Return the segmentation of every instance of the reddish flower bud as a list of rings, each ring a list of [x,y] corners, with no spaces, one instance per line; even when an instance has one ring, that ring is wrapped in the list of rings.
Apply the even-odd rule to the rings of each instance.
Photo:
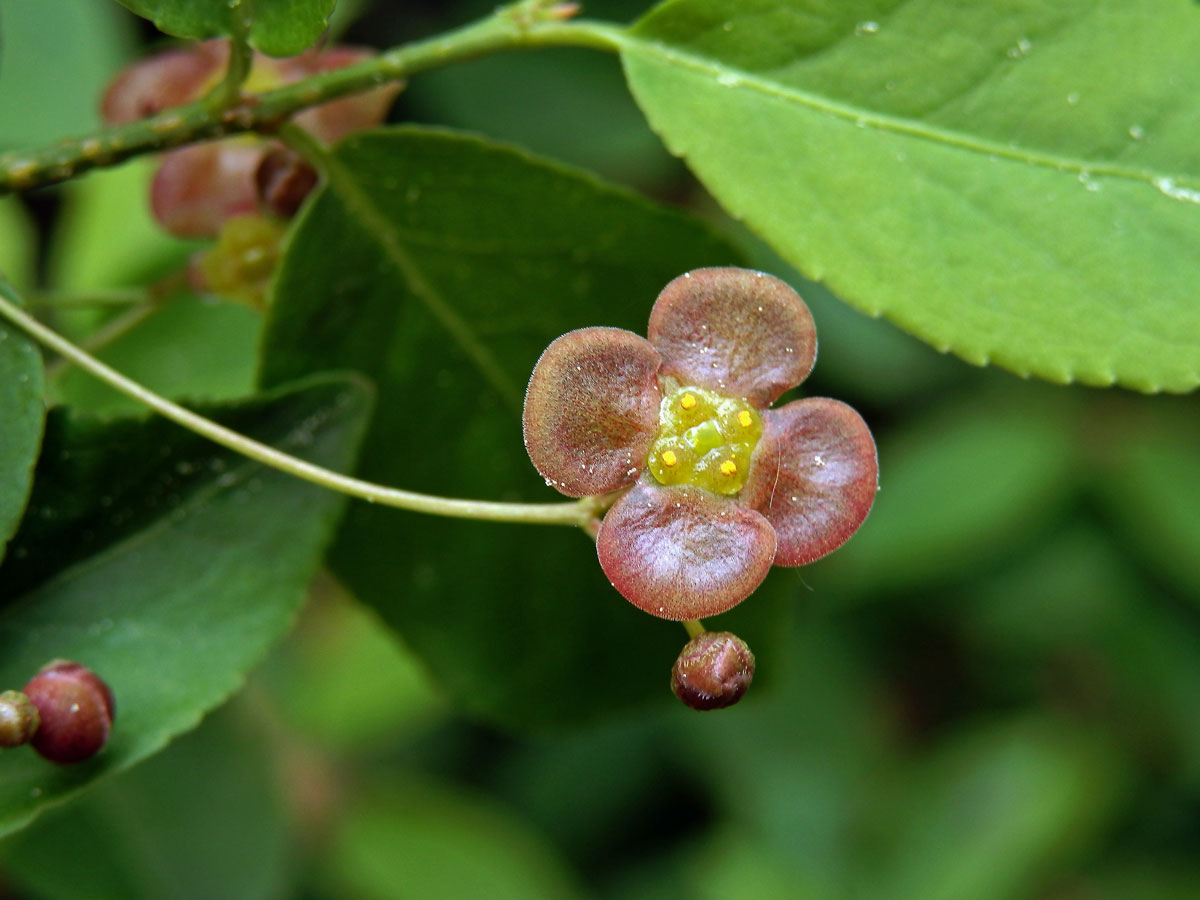
[[[10,690],[0,693],[0,747],[15,747],[29,742],[39,725],[39,716],[36,708],[24,693]]]
[[[106,744],[115,714],[113,695],[107,685],[89,669],[75,662],[57,661],[46,666],[23,688],[40,716],[40,724],[31,741],[35,750],[46,759],[59,764],[68,764],[83,761],[97,754]]]
[[[316,172],[277,145],[250,135],[207,143],[192,145],[167,153],[152,186],[151,206],[155,217],[169,232],[184,238],[214,237],[227,219],[256,212],[261,201],[265,210],[283,218],[291,216],[316,181]],[[229,59],[229,42],[215,39],[171,51],[129,66],[110,86],[101,105],[105,120],[114,124],[129,122],[200,99],[221,82]],[[303,110],[293,121],[327,144],[380,123],[402,85],[391,83]],[[245,95],[273,90],[309,77],[369,60],[375,51],[350,47],[315,48],[292,58],[276,59],[257,53],[242,89]]]
[[[671,687],[676,696],[686,705],[697,710],[709,710],[723,708],[737,703],[745,693],[753,678],[755,663],[754,655],[744,641],[730,632],[704,632],[692,639],[681,652],[672,670]]]
[[[102,100],[101,113],[108,124],[123,124],[161,113],[167,109],[195,101],[220,80],[229,57],[229,44],[223,40],[212,40],[169,51],[128,67],[109,85]]]
[[[255,173],[255,182],[260,206],[271,214],[283,219],[290,219],[297,211],[302,202],[316,185],[318,178],[315,169],[290,149],[276,145],[267,150],[260,161]]]

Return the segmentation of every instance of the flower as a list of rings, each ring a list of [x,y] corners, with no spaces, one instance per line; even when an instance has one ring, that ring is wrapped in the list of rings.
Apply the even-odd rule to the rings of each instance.
[[[877,450],[866,423],[849,405],[827,398],[804,398],[775,409],[768,408],[784,391],[803,382],[816,360],[815,328],[808,307],[786,283],[764,273],[735,268],[705,268],[686,273],[665,286],[651,311],[647,339],[621,329],[597,327],[575,330],[556,339],[539,358],[526,393],[523,420],[525,445],[533,463],[546,482],[568,496],[581,497],[623,490],[598,527],[597,547],[601,568],[617,590],[641,610],[666,619],[689,620],[720,614],[738,604],[760,585],[772,565],[799,566],[827,555],[848,540],[866,518],[878,487]]]
[[[278,216],[289,217],[317,180],[310,167],[279,143],[252,136],[242,136],[192,145],[166,153],[151,187],[151,208],[158,222],[180,238],[215,237],[228,219],[258,212],[261,205]],[[220,82],[229,58],[229,42],[213,39],[156,56],[128,67],[109,85],[102,102],[102,115],[109,124],[120,124],[158,114],[169,108],[197,101]],[[294,116],[294,122],[325,142],[334,142],[350,134],[381,122],[400,87],[393,84],[310,108]],[[374,54],[370,49],[335,47],[323,50],[312,50],[288,59],[275,59],[256,53],[245,87],[254,92],[274,89],[312,75],[359,63]]]

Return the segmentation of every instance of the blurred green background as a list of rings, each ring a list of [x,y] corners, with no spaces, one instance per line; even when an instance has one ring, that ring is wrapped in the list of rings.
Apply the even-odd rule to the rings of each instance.
[[[794,599],[789,633],[758,660],[762,680],[736,709],[691,713],[671,698],[664,659],[662,702],[635,715],[564,733],[506,734],[459,716],[400,643],[328,578],[318,582],[305,617],[233,702],[167,751],[0,844],[0,896],[18,898],[703,898],[943,900],[1169,900],[1200,897],[1200,410],[1196,396],[1158,397],[1042,384],[968,366],[856,312],[798,276],[722,214],[650,132],[625,91],[616,59],[601,54],[560,50],[495,57],[420,76],[399,99],[391,118],[471,129],[589,169],[707,218],[742,242],[758,265],[798,285],[817,318],[821,355],[804,392],[846,399],[872,424],[879,444],[882,489],[868,523],[843,551],[813,566],[771,574]],[[24,198],[0,200],[0,269],[29,292],[121,289],[175,270],[193,248],[159,234],[144,211],[148,165],[137,163]],[[37,144],[96,127],[95,99],[114,70],[162,41],[118,4],[93,0],[0,0],[0,150]],[[252,388],[258,319],[249,309],[190,297],[148,318],[103,353],[125,372],[170,395],[235,396]],[[490,11],[491,3],[358,3],[342,7],[336,25],[345,40],[383,47],[436,32]],[[74,372],[56,380],[57,396],[92,409],[121,409],[125,402]],[[643,3],[595,0],[587,14],[627,22],[646,7]],[[54,323],[79,335],[97,324],[92,314]]]

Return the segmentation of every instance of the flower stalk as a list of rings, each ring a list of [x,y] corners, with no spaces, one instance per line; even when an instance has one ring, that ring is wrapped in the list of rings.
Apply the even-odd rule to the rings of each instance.
[[[564,525],[587,528],[596,516],[613,502],[612,496],[584,497],[574,502],[537,504],[509,503],[440,497],[383,486],[334,472],[256,441],[176,404],[117,372],[21,310],[15,290],[0,277],[0,315],[42,344],[127,396],[182,426],[246,457],[306,481],[370,502],[433,515],[501,522]]]

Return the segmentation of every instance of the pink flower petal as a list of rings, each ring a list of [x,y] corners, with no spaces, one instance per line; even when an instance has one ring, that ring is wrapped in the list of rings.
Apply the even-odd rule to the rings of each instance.
[[[805,565],[833,551],[849,539],[866,518],[878,488],[878,465],[875,444],[866,424],[856,411],[844,403],[826,398],[806,398],[763,413],[764,433],[752,462],[751,474],[741,494],[741,501],[763,513],[773,525],[779,541],[775,564],[788,566]]]
[[[151,190],[151,207],[156,219],[173,234],[187,238],[215,237],[226,219],[258,211],[258,200],[255,173],[270,145],[256,139],[235,139],[192,145],[166,154],[154,178]]]
[[[542,355],[533,372],[525,398],[523,422],[526,448],[538,472],[563,494],[576,497],[605,493],[632,483],[641,471],[657,427],[661,394],[658,384],[659,355],[644,338],[622,329],[594,327],[572,331],[555,340]]]
[[[673,280],[661,292],[651,313],[647,337],[663,357],[663,373],[676,376],[682,383],[705,387],[729,396],[744,397],[762,408],[805,379],[813,367],[816,351],[815,327],[807,306],[786,283],[763,273],[737,268],[708,268],[695,270]]]
[[[601,566],[614,587],[637,607],[650,614],[671,620],[687,620],[717,615],[737,605],[758,587],[771,567],[776,547],[776,536],[765,516],[734,501],[695,487],[664,487],[646,478],[639,482],[613,506],[602,521],[596,543]]]

